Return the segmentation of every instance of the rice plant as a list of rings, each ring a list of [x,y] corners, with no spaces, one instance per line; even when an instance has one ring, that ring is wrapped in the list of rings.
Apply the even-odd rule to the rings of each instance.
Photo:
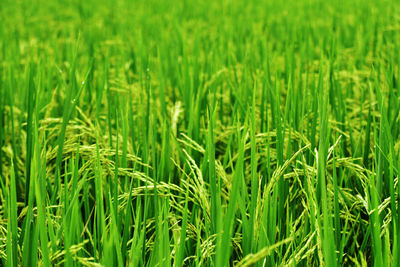
[[[400,2],[392,0],[291,0],[283,1],[261,0],[174,1],[160,0],[69,0],[1,0],[0,9],[0,266],[309,266],[398,266],[400,259],[400,214],[398,181],[400,166]]]

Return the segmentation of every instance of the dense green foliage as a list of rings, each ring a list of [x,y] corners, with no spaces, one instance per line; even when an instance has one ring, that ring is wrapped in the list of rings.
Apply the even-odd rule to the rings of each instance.
[[[149,0],[129,1],[1,0],[0,8],[0,265],[9,266],[100,266],[339,266],[395,266],[400,260],[399,152],[400,146],[400,5],[398,1],[324,0],[254,1],[250,0],[184,1]]]

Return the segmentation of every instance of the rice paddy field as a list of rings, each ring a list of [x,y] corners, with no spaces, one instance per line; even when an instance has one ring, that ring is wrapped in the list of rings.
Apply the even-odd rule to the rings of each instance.
[[[398,180],[400,167],[400,2],[392,0],[291,0],[283,1],[261,0],[174,1],[162,0],[69,0],[2,0],[0,4],[0,266],[7,266],[299,266],[400,266],[400,213]]]

